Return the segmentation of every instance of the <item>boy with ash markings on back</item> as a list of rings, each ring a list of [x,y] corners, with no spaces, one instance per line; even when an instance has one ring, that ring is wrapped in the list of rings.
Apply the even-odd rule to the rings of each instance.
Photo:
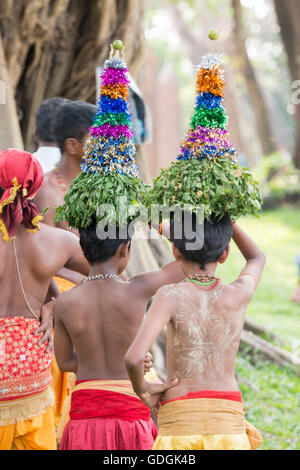
[[[241,395],[235,377],[235,362],[245,318],[246,308],[254,294],[265,264],[265,255],[247,235],[236,224],[232,224],[229,215],[220,220],[213,217],[210,222],[204,221],[204,247],[198,251],[186,250],[186,239],[173,239],[173,253],[177,261],[181,263],[186,276],[185,282],[162,287],[157,293],[146,318],[137,336],[126,355],[126,365],[135,392],[151,409],[160,406],[158,416],[159,433],[153,449],[166,450],[189,450],[198,449],[231,450],[257,448],[261,442],[261,437],[258,431],[245,421]],[[162,330],[167,324],[167,383],[174,379],[175,386],[165,391],[164,395],[158,393],[154,386],[146,381],[143,374],[143,358]],[[224,263],[229,255],[229,243],[232,237],[246,261],[245,267],[235,281],[225,286],[215,275],[218,263]]]

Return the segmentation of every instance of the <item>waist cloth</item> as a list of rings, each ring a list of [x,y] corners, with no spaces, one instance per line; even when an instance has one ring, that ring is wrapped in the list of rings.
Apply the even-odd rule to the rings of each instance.
[[[67,450],[151,450],[157,433],[156,427],[150,416],[150,411],[136,395],[133,390],[129,380],[95,380],[93,381],[77,381],[71,397],[70,410],[64,410],[64,414],[69,416],[69,420],[65,426],[61,441],[60,449]]]
[[[262,442],[262,438],[259,432],[245,420],[245,411],[240,392],[224,391],[200,391],[191,393],[177,399],[162,403],[158,413],[158,434],[153,449],[158,450],[218,450],[249,450],[258,448]]]
[[[38,342],[42,335],[35,336],[34,332],[39,328],[40,324],[39,320],[22,317],[6,317],[0,319],[0,426],[21,422],[39,415],[43,413],[47,408],[53,404],[53,395],[50,390],[51,378],[51,373],[52,353],[46,353],[46,344],[38,345]]]

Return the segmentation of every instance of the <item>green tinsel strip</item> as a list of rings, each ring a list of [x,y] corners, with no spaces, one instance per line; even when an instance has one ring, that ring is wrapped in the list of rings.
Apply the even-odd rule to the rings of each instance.
[[[96,217],[97,222],[104,218],[97,214],[99,206],[105,204],[113,206],[107,212],[105,216],[110,223],[115,222],[119,227],[119,221],[124,219],[126,214],[130,222],[139,212],[140,205],[145,203],[145,198],[149,188],[144,182],[139,179],[125,175],[113,174],[104,175],[103,173],[95,174],[81,173],[72,183],[66,196],[64,205],[57,208],[55,222],[67,221],[71,227],[76,229],[88,227]],[[127,197],[128,206],[120,205],[119,197]]]
[[[154,179],[153,187],[147,196],[147,205],[150,209],[151,204],[167,205],[170,207],[177,204],[183,208],[185,204],[192,205],[195,211],[195,205],[203,205],[204,209],[204,217],[208,220],[213,213],[220,218],[227,212],[234,221],[241,216],[250,215],[258,216],[262,202],[258,184],[247,169],[241,167],[237,164],[225,159],[215,161],[201,160],[201,162],[195,160],[175,161],[167,168],[162,170],[159,176]]]
[[[128,115],[127,115],[123,113],[104,113],[106,114],[102,114],[96,118],[93,124],[93,127],[98,127],[104,124],[117,125],[126,125],[130,126],[131,125],[131,121]]]
[[[216,107],[212,109],[204,107],[197,107],[194,109],[194,113],[191,120],[191,127],[195,129],[195,128],[199,126],[206,127],[210,127],[225,128],[228,121],[228,117],[224,108],[222,107]]]

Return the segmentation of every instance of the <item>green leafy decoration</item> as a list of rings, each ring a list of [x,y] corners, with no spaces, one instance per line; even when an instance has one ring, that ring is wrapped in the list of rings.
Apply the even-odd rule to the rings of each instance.
[[[97,214],[98,209],[102,204],[110,205],[111,209],[108,208],[105,215],[109,223],[115,222],[117,226],[128,217],[128,222],[137,216],[141,207],[145,202],[145,198],[149,188],[140,179],[113,173],[105,176],[103,173],[96,174],[81,173],[72,183],[66,196],[64,205],[57,208],[55,222],[67,221],[71,227],[76,229],[89,227],[96,217],[97,223],[105,216]],[[120,198],[127,197],[127,205],[122,204]]]
[[[258,217],[262,202],[258,184],[247,169],[242,168],[236,163],[231,162],[227,159],[214,161],[210,160],[204,160],[199,161],[190,159],[190,160],[172,162],[168,168],[162,170],[159,176],[154,179],[153,187],[147,195],[147,205],[150,209],[151,204],[168,205],[168,206],[179,205],[182,209],[186,203],[193,206],[193,210],[196,211],[196,205],[204,205],[204,218],[209,219],[213,213],[220,218],[227,212],[234,221],[241,216],[250,214]]]

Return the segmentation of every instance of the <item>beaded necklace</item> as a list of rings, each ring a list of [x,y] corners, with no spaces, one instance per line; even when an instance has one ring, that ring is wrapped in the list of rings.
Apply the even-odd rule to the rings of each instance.
[[[197,283],[195,284],[208,288],[204,290],[210,290],[216,287],[220,282],[220,278],[216,278],[215,276],[208,274],[200,274],[196,273],[188,276],[188,278],[184,281],[189,282]]]
[[[64,193],[65,196],[67,194],[68,188],[63,178],[59,169],[58,165],[57,165],[54,170],[55,172],[56,178],[58,182],[61,187],[61,188]]]
[[[99,279],[104,280],[110,278],[120,281],[122,280],[118,277],[116,273],[109,273],[111,274],[106,273],[108,274],[101,274],[90,276],[86,278],[82,281],[82,284],[84,284],[90,281],[91,281]]]

